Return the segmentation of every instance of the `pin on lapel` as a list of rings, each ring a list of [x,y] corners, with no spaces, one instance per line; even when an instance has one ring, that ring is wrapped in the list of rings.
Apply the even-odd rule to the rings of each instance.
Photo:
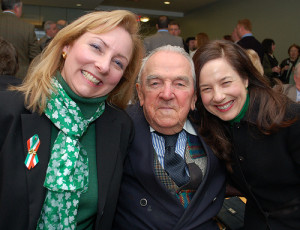
[[[40,141],[38,135],[36,134],[29,139],[27,141],[28,153],[25,162],[26,167],[30,170],[32,168],[36,166],[36,165],[39,161],[37,155],[37,151],[40,145]]]

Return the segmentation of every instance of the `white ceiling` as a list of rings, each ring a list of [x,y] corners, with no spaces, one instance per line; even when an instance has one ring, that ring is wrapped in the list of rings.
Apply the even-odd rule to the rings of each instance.
[[[124,9],[128,9],[134,12],[139,14],[152,15],[164,15],[178,17],[182,17],[191,11],[204,6],[211,3],[218,1],[219,0],[168,0],[172,3],[169,5],[165,5],[163,0],[23,0],[23,4],[29,5],[48,6],[55,7],[72,8],[76,8],[86,10],[102,9],[103,10]],[[75,5],[79,3],[83,5],[80,7]]]

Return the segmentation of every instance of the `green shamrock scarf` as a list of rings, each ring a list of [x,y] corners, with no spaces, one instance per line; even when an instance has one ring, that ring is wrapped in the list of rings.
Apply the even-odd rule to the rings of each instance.
[[[76,219],[79,202],[81,194],[87,191],[88,185],[88,176],[89,174],[87,153],[80,144],[79,139],[87,129],[90,123],[97,119],[104,111],[105,107],[105,102],[103,101],[93,116],[88,119],[85,119],[78,106],[66,93],[56,78],[52,78],[52,84],[57,92],[51,91],[51,98],[47,101],[47,105],[45,110],[45,114],[59,130],[59,132],[52,149],[51,156],[48,166],[44,186],[47,190],[46,197],[36,229],[53,229],[57,230],[62,229],[76,229]]]

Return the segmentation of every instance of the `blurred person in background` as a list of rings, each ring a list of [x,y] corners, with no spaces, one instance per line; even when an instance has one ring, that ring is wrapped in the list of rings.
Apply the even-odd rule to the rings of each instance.
[[[292,44],[288,49],[288,53],[289,57],[283,60],[280,65],[281,69],[281,80],[284,84],[293,83],[293,71],[295,66],[298,62],[299,57],[300,53],[300,46],[296,45],[297,44]]]

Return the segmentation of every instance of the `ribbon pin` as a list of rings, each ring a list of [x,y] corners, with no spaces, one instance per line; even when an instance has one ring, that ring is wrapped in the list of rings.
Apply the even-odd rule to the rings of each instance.
[[[34,168],[39,161],[37,155],[37,151],[40,145],[40,141],[38,135],[36,134],[29,139],[27,141],[28,153],[25,162],[26,167],[30,170],[32,168]]]

